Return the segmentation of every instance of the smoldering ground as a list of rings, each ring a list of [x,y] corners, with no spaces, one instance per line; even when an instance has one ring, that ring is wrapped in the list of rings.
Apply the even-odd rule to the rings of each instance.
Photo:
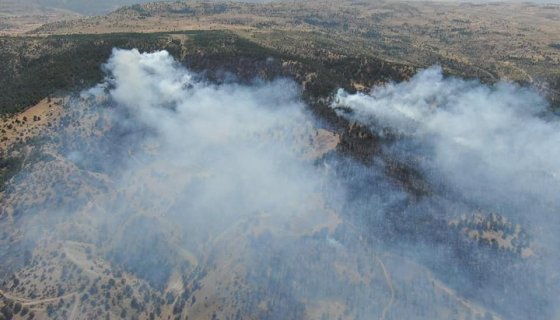
[[[277,319],[316,318],[396,319],[477,318],[487,317],[526,318],[537,315],[553,319],[557,285],[554,268],[558,257],[556,235],[557,190],[558,120],[546,111],[546,101],[530,90],[504,83],[491,87],[478,83],[443,77],[439,69],[424,70],[408,82],[376,88],[369,94],[347,94],[340,90],[333,105],[343,117],[359,123],[375,134],[379,151],[365,164],[335,150],[337,135],[319,131],[320,119],[314,119],[301,101],[299,89],[291,80],[281,79],[270,82],[212,84],[176,63],[167,52],[144,53],[116,49],[104,68],[108,78],[68,104],[68,114],[54,137],[40,142],[43,152],[53,157],[29,166],[13,181],[3,202],[13,208],[10,227],[18,230],[20,248],[26,248],[32,257],[54,242],[74,261],[83,246],[90,255],[173,298],[173,314],[194,317],[244,318]],[[147,317],[159,309],[147,299],[132,316]],[[30,256],[1,267],[28,270]],[[420,195],[410,193],[409,185],[419,183],[430,187]],[[104,313],[111,314],[129,302],[120,299]],[[22,196],[25,192],[36,194],[34,202]]]

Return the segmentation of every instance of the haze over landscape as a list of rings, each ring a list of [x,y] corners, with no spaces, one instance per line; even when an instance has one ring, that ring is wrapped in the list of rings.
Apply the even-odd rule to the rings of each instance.
[[[0,8],[0,319],[559,319],[560,215],[560,119],[560,4],[552,2],[296,1],[253,2],[187,1],[136,3],[134,1],[3,1]]]

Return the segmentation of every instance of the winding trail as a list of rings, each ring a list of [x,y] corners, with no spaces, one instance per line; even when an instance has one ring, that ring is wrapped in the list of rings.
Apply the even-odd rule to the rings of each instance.
[[[385,320],[387,314],[390,309],[395,301],[395,289],[389,272],[386,267],[384,263],[378,255],[374,254],[374,257],[381,267],[384,274],[385,279],[390,290],[391,297],[389,301],[385,306],[379,319],[381,320]],[[358,234],[358,228],[351,223],[347,222],[345,223]],[[365,242],[360,236],[360,240],[363,244]]]
[[[30,306],[39,304],[52,302],[69,297],[76,295],[76,293],[74,292],[57,297],[46,298],[42,299],[35,300],[18,297],[5,292],[6,291],[0,290],[0,296],[2,296],[8,299],[16,301],[22,304],[22,306]]]
[[[74,303],[74,305],[70,314],[68,318],[70,320],[74,320],[76,317],[76,313],[78,309],[79,303],[80,305],[80,300],[78,299],[76,299]]]
[[[28,306],[35,305],[39,304],[52,302],[60,300],[66,298],[76,295],[77,294],[73,292],[62,296],[56,297],[48,298],[37,300],[33,300],[26,302],[22,303],[23,306]]]
[[[30,302],[31,300],[14,296],[9,293],[7,293],[4,291],[0,289],[0,297],[4,297],[10,300],[13,300],[21,303],[26,302]]]
[[[384,320],[386,316],[387,313],[394,303],[395,299],[395,290],[389,273],[387,270],[385,265],[381,259],[376,255],[375,254],[375,259],[377,260],[380,265],[382,269],[389,288],[391,292],[391,298],[390,300],[384,308],[380,318],[380,320]]]

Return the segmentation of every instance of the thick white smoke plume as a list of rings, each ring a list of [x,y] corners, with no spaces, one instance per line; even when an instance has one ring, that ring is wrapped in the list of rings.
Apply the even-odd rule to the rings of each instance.
[[[118,315],[127,310],[129,317],[294,319],[456,319],[554,317],[560,287],[555,272],[560,260],[558,235],[560,131],[558,122],[547,110],[546,102],[531,90],[504,83],[493,86],[443,76],[440,68],[424,70],[407,82],[374,88],[369,94],[338,92],[333,106],[341,116],[370,128],[377,139],[362,139],[355,126],[336,128],[343,136],[319,129],[301,101],[299,87],[290,80],[257,81],[251,84],[211,83],[175,62],[168,52],[141,53],[136,50],[115,50],[105,66],[106,80],[68,104],[62,126],[40,146],[50,157],[27,167],[11,184],[5,202],[17,218],[0,220],[27,238],[19,242],[10,240],[10,248],[0,248],[2,258],[29,249],[31,257],[46,256],[67,271],[68,281],[54,273],[43,281],[77,296],[76,306],[92,314]],[[45,260],[29,262],[23,256],[10,262],[25,282]],[[478,223],[493,213],[509,219],[513,224]],[[135,305],[128,298],[135,290],[146,291]],[[99,287],[106,291],[104,310],[98,308]],[[472,235],[493,237],[495,246],[473,239]],[[374,150],[371,161],[360,162],[363,150]],[[457,218],[478,212],[483,214],[474,222]],[[126,272],[129,287],[113,281]],[[527,244],[517,224],[533,237]],[[24,200],[26,194],[41,195],[30,201]],[[376,148],[363,147],[362,143],[377,143]],[[128,287],[124,293],[110,291]]]
[[[467,210],[497,213],[529,229],[533,240],[532,247],[537,251],[538,269],[544,273],[553,274],[560,257],[560,240],[558,236],[560,216],[560,123],[557,117],[548,110],[547,102],[533,90],[509,83],[499,83],[491,86],[472,81],[444,76],[440,67],[432,67],[419,73],[408,81],[373,88],[369,93],[348,94],[342,90],[337,91],[334,107],[339,114],[351,120],[365,125],[387,142],[382,151],[389,157],[417,168],[436,190],[434,194],[452,202],[436,209],[442,214],[453,215],[469,214]],[[546,289],[541,288],[539,292],[543,297],[559,289],[557,281],[552,280]]]
[[[392,147],[394,151],[405,152],[415,159],[434,182],[443,183],[449,188],[462,194],[474,203],[497,210],[517,211],[513,214],[528,215],[532,212],[553,214],[554,219],[560,206],[560,161],[560,123],[546,115],[547,102],[535,92],[509,83],[501,83],[491,87],[472,81],[443,77],[440,67],[422,71],[408,82],[374,88],[369,95],[361,94],[349,95],[342,91],[337,94],[337,106],[349,107],[352,111],[347,117],[370,126],[373,130],[383,134],[383,127],[402,137],[403,141]]]
[[[116,50],[105,67],[109,73],[109,95],[118,108],[125,108],[136,126],[153,133],[142,143],[153,147],[152,158],[144,154],[138,163],[130,163],[122,180],[127,185],[134,181],[145,185],[141,171],[149,170],[167,174],[160,182],[174,193],[173,213],[188,224],[189,219],[200,218],[199,230],[227,225],[246,215],[267,214],[290,216],[302,211],[310,198],[319,191],[321,178],[310,162],[305,160],[306,152],[310,152],[307,139],[314,134],[311,118],[305,114],[304,104],[300,103],[297,86],[288,80],[280,80],[270,83],[256,83],[250,86],[234,84],[213,85],[196,79],[194,75],[177,64],[171,56],[165,51],[141,55],[138,51]],[[97,87],[92,93],[99,92]]]

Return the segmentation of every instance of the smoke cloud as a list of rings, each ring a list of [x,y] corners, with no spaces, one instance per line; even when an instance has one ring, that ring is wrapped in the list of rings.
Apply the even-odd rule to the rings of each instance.
[[[335,149],[340,137],[325,130],[300,99],[300,89],[292,80],[211,83],[175,62],[168,52],[141,53],[136,50],[115,50],[104,67],[106,81],[82,93],[68,104],[68,115],[54,136],[39,145],[49,159],[27,167],[10,185],[3,203],[15,219],[3,219],[2,227],[15,229],[22,238],[0,252],[6,258],[15,248],[32,252],[33,259],[6,262],[1,268],[15,270],[22,279],[33,279],[36,258],[60,250],[55,261],[71,270],[84,269],[77,278],[58,278],[55,271],[43,280],[78,296],[75,308],[85,315],[102,314],[136,317],[188,316],[194,318],[319,319],[446,319],[555,318],[559,287],[555,269],[558,264],[558,210],[560,138],[557,118],[548,111],[546,101],[531,90],[507,83],[488,86],[478,82],[444,77],[440,68],[425,69],[407,82],[376,87],[366,94],[337,91],[332,106],[339,115],[372,131],[379,149],[366,164],[350,154]],[[97,299],[92,283],[98,283],[115,302],[99,312],[91,301]],[[140,306],[112,291],[119,288],[120,277],[128,278],[126,292],[140,301]],[[411,185],[425,186],[421,194],[411,193]],[[22,194],[37,194],[32,201]]]
[[[510,83],[499,83],[492,86],[484,85],[479,82],[444,77],[440,67],[433,67],[419,73],[407,82],[390,84],[374,88],[368,93],[349,94],[341,90],[337,92],[333,106],[341,116],[366,126],[387,142],[382,145],[385,158],[395,159],[419,170],[422,177],[430,183],[434,191],[426,200],[422,200],[408,208],[414,214],[424,210],[436,211],[450,219],[467,213],[480,211],[495,213],[528,229],[533,241],[531,247],[538,251],[537,265],[530,266],[545,274],[552,275],[559,261],[558,234],[560,200],[557,195],[560,190],[560,164],[557,160],[560,155],[560,124],[557,117],[549,111],[547,102],[533,90]],[[558,292],[558,282],[551,277],[546,288],[537,289],[534,294],[540,299],[548,295],[548,291]],[[505,308],[518,309],[508,303]],[[532,312],[545,312],[542,307]],[[510,301],[516,300],[513,295],[509,296]],[[497,269],[511,267],[500,265]],[[532,298],[524,297],[526,303]],[[539,287],[534,283],[528,287]],[[555,294],[549,296],[555,301]]]
[[[556,145],[560,137],[559,124],[552,116],[547,116],[546,101],[534,92],[508,83],[502,83],[492,87],[484,86],[475,81],[467,81],[456,79],[444,79],[439,68],[433,68],[422,72],[406,83],[376,88],[368,95],[348,95],[341,91],[337,95],[338,103],[350,107],[353,112],[348,118],[367,124],[374,130],[382,133],[380,129],[386,127],[393,132],[403,136],[403,141],[392,147],[396,151],[409,152],[420,158],[419,163],[432,179],[468,195],[475,203],[484,207],[504,208],[509,211],[529,206],[541,212],[549,212],[558,209],[559,202],[556,196],[559,185],[560,164],[556,161],[560,152]],[[422,148],[407,148],[406,143],[422,143]]]

